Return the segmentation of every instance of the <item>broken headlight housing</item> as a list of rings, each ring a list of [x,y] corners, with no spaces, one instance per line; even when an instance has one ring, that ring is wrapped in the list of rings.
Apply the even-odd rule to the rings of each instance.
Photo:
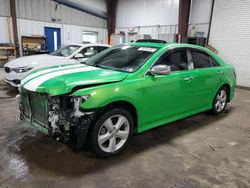
[[[73,114],[74,112],[74,117],[78,118],[85,114],[85,113],[80,110],[80,105],[84,102],[88,100],[86,99],[88,99],[90,95],[83,95],[85,96],[73,97],[74,107]]]

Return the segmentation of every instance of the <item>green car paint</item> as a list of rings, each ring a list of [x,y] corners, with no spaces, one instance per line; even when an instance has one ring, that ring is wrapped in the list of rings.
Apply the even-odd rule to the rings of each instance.
[[[140,47],[157,48],[143,65],[136,72],[126,72],[106,69],[82,64],[69,66],[53,67],[34,72],[26,77],[21,83],[21,88],[20,90],[21,96],[24,91],[29,91],[37,93],[46,93],[48,97],[65,96],[78,97],[83,96],[87,99],[79,105],[83,111],[101,108],[115,102],[127,102],[135,108],[137,117],[137,127],[136,132],[139,133],[192,115],[197,113],[211,109],[214,97],[221,86],[226,85],[230,93],[230,100],[233,99],[236,80],[232,66],[223,62],[223,60],[209,50],[199,46],[187,44],[169,43],[164,44],[160,43],[141,42],[127,43],[123,46],[136,46]],[[213,67],[171,72],[169,75],[160,75],[154,76],[147,74],[156,61],[166,52],[179,48],[198,49],[208,54],[217,62],[218,66]],[[185,78],[192,76],[193,80],[185,80]]]
[[[87,85],[104,83],[120,81],[126,77],[128,73],[113,71],[105,69],[95,68],[97,67],[91,67],[81,64],[76,66],[56,67],[48,69],[38,72],[32,74],[26,77],[22,82],[23,87],[29,90],[42,93],[47,93],[51,96],[59,95],[71,92],[74,87],[81,85]],[[54,79],[47,79],[52,77]]]

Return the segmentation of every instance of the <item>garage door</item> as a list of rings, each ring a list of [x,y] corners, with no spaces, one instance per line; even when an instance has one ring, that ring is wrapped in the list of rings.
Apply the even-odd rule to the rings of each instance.
[[[219,51],[219,55],[227,62],[231,64],[236,68],[237,76],[237,85],[243,86],[250,87],[250,0],[215,0],[213,17],[212,21],[210,37],[209,43],[213,46]]]

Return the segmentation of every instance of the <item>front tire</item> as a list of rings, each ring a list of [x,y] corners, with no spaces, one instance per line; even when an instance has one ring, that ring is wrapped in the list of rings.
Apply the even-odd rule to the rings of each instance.
[[[219,90],[214,98],[213,105],[212,111],[211,109],[212,114],[216,115],[224,112],[225,109],[228,101],[228,96],[229,98],[228,93],[229,93],[227,88],[224,86],[222,86]]]
[[[91,148],[95,154],[96,154],[101,157],[109,157],[120,152],[121,151],[125,149],[131,139],[132,134],[134,129],[134,124],[133,119],[131,115],[127,110],[120,108],[114,108],[110,110],[105,112],[96,122],[93,127],[91,131]]]

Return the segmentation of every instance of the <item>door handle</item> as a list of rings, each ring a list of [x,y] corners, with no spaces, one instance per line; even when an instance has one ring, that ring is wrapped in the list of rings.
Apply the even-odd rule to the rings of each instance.
[[[219,75],[223,75],[225,73],[222,71],[217,71],[218,76]]]
[[[193,77],[188,77],[184,78],[185,81],[189,81],[193,80]]]

